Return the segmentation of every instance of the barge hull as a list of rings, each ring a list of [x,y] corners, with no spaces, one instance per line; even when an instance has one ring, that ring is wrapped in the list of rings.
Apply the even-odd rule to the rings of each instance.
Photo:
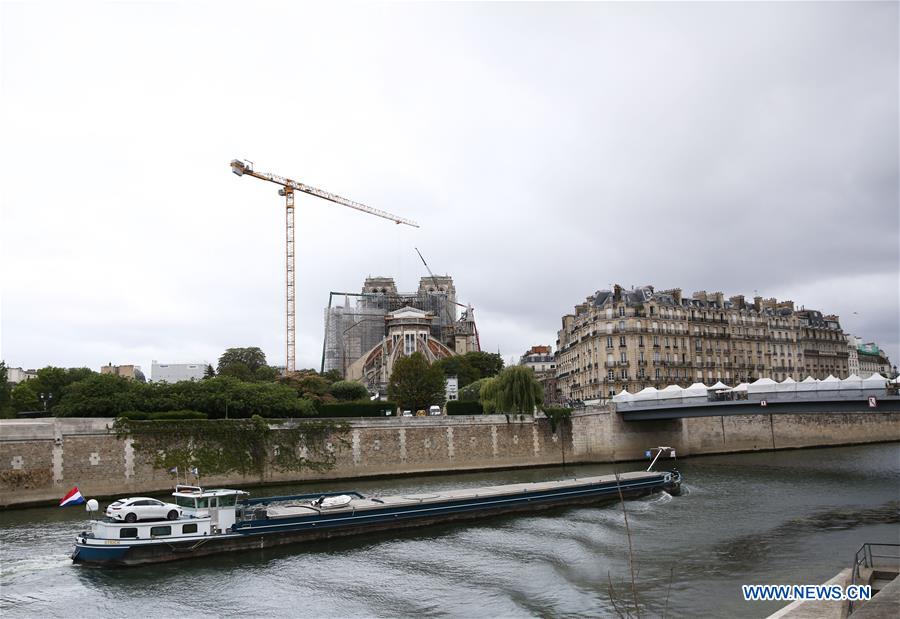
[[[624,484],[618,488],[587,489],[581,494],[523,497],[518,502],[491,506],[474,506],[470,509],[414,516],[400,512],[382,514],[378,520],[362,522],[349,518],[342,524],[330,523],[326,520],[311,522],[282,522],[278,519],[253,521],[254,525],[236,532],[190,541],[174,541],[157,544],[104,546],[77,544],[72,556],[73,562],[86,564],[132,566],[180,560],[229,552],[262,549],[291,544],[371,533],[397,531],[454,522],[467,521],[502,515],[541,511],[568,506],[593,504],[618,501],[620,491],[623,498],[634,498],[665,490],[677,495],[680,487],[679,483],[630,486]],[[262,527],[280,529],[276,531],[266,530]]]

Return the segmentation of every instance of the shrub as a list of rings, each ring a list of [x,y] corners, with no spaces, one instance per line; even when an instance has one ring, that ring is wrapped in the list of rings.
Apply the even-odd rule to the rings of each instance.
[[[343,402],[367,399],[369,397],[369,393],[367,389],[363,384],[356,381],[345,380],[341,380],[332,384],[329,389],[330,394],[339,401]]]
[[[137,411],[131,411],[125,411],[119,414],[118,417],[137,421],[148,420],[148,413]]]
[[[463,401],[448,401],[446,405],[447,415],[480,415],[484,413],[483,407],[479,402]]]

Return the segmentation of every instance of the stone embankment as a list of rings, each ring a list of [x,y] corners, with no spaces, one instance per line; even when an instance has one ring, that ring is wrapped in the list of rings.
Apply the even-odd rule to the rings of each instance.
[[[268,472],[263,475],[203,477],[204,485],[250,486],[263,483],[281,483],[468,470],[555,465],[563,463],[596,463],[643,459],[645,450],[658,444],[675,448],[679,456],[891,441],[900,441],[900,412],[872,412],[862,402],[859,411],[769,415],[755,414],[629,422],[610,408],[591,407],[577,412],[554,432],[548,420],[527,415],[498,415],[409,418],[367,418],[350,420],[346,435],[332,446],[336,463],[329,471]],[[111,419],[0,420],[0,508],[54,502],[75,484],[88,496],[134,495],[169,490],[175,479],[166,471],[154,469],[149,457],[135,449],[132,440],[116,438]]]

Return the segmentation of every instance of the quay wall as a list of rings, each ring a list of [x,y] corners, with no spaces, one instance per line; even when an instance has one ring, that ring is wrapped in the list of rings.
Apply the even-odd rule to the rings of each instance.
[[[900,411],[873,412],[862,403],[858,412],[734,415],[633,422],[626,421],[610,407],[590,407],[577,412],[554,433],[547,419],[524,415],[498,415],[409,418],[370,418],[349,420],[349,428],[342,440],[326,439],[335,456],[335,467],[323,472],[310,471],[244,476],[236,475],[202,478],[202,484],[244,487],[265,483],[296,482],[467,470],[555,465],[563,462],[596,463],[644,459],[645,449],[663,444],[675,448],[680,456],[891,441],[900,441]],[[165,471],[155,470],[147,456],[134,448],[130,439],[119,439],[111,429],[113,419],[38,419],[30,420],[0,420],[0,507],[56,502],[70,488],[77,485],[87,497],[134,495],[170,490],[175,479]]]

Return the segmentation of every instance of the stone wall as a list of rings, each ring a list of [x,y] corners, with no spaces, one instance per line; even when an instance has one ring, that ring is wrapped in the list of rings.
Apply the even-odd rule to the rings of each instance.
[[[564,440],[566,452],[572,452],[570,427],[560,428],[558,433],[552,432],[547,419],[536,420],[530,415],[486,415],[473,417],[377,418],[351,420],[348,432],[339,441],[337,436],[326,445],[335,454],[336,464],[330,471],[271,472],[262,477],[233,475],[201,478],[204,485],[246,486],[263,483],[289,482],[442,471],[549,465],[561,461]],[[73,486],[78,486],[85,495],[96,497],[164,491],[172,487],[175,478],[166,471],[155,470],[148,456],[134,449],[131,440],[119,440],[111,429],[112,419],[0,420],[0,506],[46,502],[58,499]]]
[[[628,422],[610,408],[585,408],[553,432],[548,420],[525,415],[499,415],[408,418],[376,418],[351,420],[344,440],[329,440],[336,459],[335,467],[325,472],[269,473],[262,477],[237,475],[201,478],[202,484],[243,487],[258,484],[510,467],[553,465],[563,460],[581,463],[642,460],[647,448],[663,445],[675,448],[679,456],[889,441],[900,441],[900,412],[838,412],[738,415],[688,418],[675,420]],[[111,419],[41,419],[33,420],[0,420],[0,506],[52,502],[76,485],[88,496],[132,495],[164,491],[171,488],[175,479],[165,471],[155,470],[146,455],[134,449],[130,440],[119,440],[110,429]]]

